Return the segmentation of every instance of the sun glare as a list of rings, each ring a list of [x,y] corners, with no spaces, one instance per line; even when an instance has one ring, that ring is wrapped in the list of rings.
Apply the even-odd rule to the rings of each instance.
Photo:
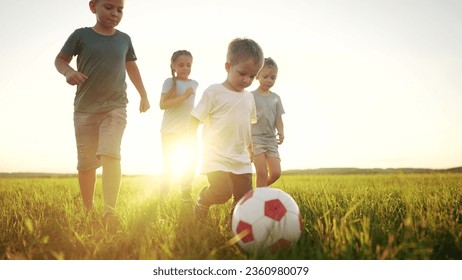
[[[174,159],[172,165],[172,179],[173,183],[181,181],[184,175],[187,174],[189,168],[194,168],[195,173],[195,168],[196,162],[194,152],[190,147],[182,146],[178,146],[173,153],[173,157]]]

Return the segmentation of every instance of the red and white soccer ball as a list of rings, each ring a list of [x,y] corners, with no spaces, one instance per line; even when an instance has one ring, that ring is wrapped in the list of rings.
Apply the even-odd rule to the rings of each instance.
[[[234,210],[232,220],[232,229],[235,235],[239,236],[238,245],[248,252],[266,250],[275,251],[281,248],[287,249],[300,238],[302,231],[302,220],[298,205],[290,195],[280,189],[267,187],[261,187],[248,192],[237,204]]]

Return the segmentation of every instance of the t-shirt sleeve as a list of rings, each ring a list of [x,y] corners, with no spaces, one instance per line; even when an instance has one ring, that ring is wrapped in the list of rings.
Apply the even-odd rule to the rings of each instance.
[[[165,80],[162,87],[162,94],[165,94],[172,88],[173,84],[173,79],[171,78],[169,78]]]
[[[195,93],[197,89],[199,84],[198,83],[197,81],[193,80],[193,88]]]
[[[130,37],[128,38],[129,42],[129,46],[126,56],[126,61],[136,61],[137,59],[137,57],[134,50],[131,39]]]
[[[257,122],[257,112],[256,107],[255,100],[253,96],[253,94],[251,94],[251,101],[252,105],[251,116],[250,114],[251,119],[250,120],[251,124],[256,124]]]
[[[79,54],[81,50],[81,45],[80,34],[79,30],[75,30],[68,38],[65,43],[64,45],[61,49],[61,53],[71,57]]]
[[[191,115],[197,118],[198,120],[203,121],[206,119],[209,114],[210,110],[211,112],[212,105],[210,96],[211,92],[208,88],[207,90],[205,90],[200,100],[194,109],[192,110]]]
[[[280,96],[277,96],[277,108],[276,106],[277,112],[277,116],[283,115],[285,113],[282,103]]]

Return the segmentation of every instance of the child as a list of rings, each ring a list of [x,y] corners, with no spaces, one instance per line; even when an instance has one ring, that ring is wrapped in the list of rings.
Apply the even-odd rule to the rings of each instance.
[[[203,167],[202,172],[206,174],[209,185],[201,190],[195,206],[195,214],[198,219],[203,221],[207,218],[209,207],[214,204],[223,204],[233,197],[233,207],[246,193],[252,189],[252,164],[251,123],[256,122],[256,111],[254,99],[251,93],[245,90],[250,85],[262,66],[264,57],[262,50],[256,42],[250,39],[242,39],[238,38],[229,43],[225,68],[228,76],[223,83],[212,85],[206,89],[198,105],[193,109],[191,121],[192,127],[197,129],[199,122],[204,122],[203,146],[204,150]]]
[[[160,107],[164,112],[161,129],[162,144],[163,152],[163,161],[161,189],[162,194],[167,194],[170,188],[170,184],[173,166],[184,162],[184,173],[181,179],[181,186],[182,198],[185,203],[191,201],[191,184],[194,174],[194,169],[193,165],[194,155],[187,152],[191,150],[191,139],[188,139],[189,133],[189,124],[192,108],[193,110],[195,99],[195,94],[198,84],[195,80],[189,79],[193,60],[192,54],[188,51],[184,50],[180,50],[173,53],[170,65],[172,76],[164,81],[160,102]],[[183,153],[184,157],[175,159],[178,152]]]
[[[126,124],[126,111],[127,99],[125,78],[127,73],[141,97],[140,112],[146,112],[150,107],[147,96],[136,62],[136,58],[130,37],[115,28],[122,19],[124,4],[124,0],[94,0],[89,2],[89,8],[96,16],[96,23],[92,28],[88,27],[75,30],[67,40],[55,60],[55,65],[59,73],[65,76],[67,83],[78,86],[74,101],[74,122],[78,156],[78,176],[81,193],[85,209],[89,210],[93,209],[93,202],[96,178],[96,169],[103,166],[102,185],[104,201],[103,222],[107,225],[120,223],[115,210],[121,180],[120,151],[122,137]],[[77,71],[69,65],[73,56],[77,56]]]
[[[256,90],[252,92],[254,96],[257,110],[257,123],[252,125],[252,139],[254,155],[253,161],[256,171],[256,187],[260,187],[269,186],[273,183],[280,177],[281,173],[280,159],[278,149],[278,144],[282,144],[284,139],[284,128],[282,118],[284,111],[280,97],[275,93],[270,90],[275,83],[277,77],[278,69],[276,62],[270,58],[266,58],[263,67],[258,74],[257,78],[260,84]]]

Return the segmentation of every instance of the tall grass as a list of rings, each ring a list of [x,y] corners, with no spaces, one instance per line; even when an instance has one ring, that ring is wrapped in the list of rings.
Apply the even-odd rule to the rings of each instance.
[[[462,259],[462,174],[434,174],[339,175],[285,175],[274,185],[292,195],[299,205],[302,214],[304,229],[299,242],[289,250],[262,254],[246,254],[236,245],[227,245],[227,241],[233,237],[229,224],[230,203],[211,208],[210,219],[206,224],[196,223],[192,213],[192,206],[182,203],[178,190],[166,198],[161,198],[156,177],[146,176],[127,176],[123,178],[118,205],[122,226],[118,232],[108,231],[101,222],[102,197],[99,180],[95,200],[96,210],[88,213],[82,210],[77,178],[0,178],[0,259],[173,259],[177,260],[192,259],[375,259]],[[207,181],[200,176],[194,184],[194,198]]]

